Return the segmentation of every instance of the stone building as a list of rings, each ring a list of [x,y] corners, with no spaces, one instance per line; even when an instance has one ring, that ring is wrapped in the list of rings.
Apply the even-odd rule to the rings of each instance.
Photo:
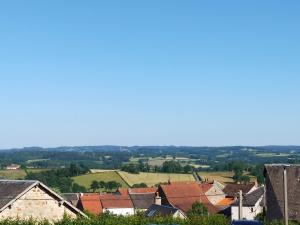
[[[0,219],[14,218],[25,219],[43,220],[56,221],[61,220],[65,214],[72,218],[76,218],[77,216],[81,216],[86,217],[86,215],[68,202],[66,201],[60,196],[45,185],[38,181],[16,180],[0,180]]]
[[[284,167],[286,167],[287,177],[287,186],[288,208],[289,220],[300,220],[300,165],[292,165],[288,166],[279,164],[271,164],[269,165],[265,165],[265,171],[264,171],[266,187],[266,215],[268,220],[282,220],[284,217],[284,188],[283,177]]]

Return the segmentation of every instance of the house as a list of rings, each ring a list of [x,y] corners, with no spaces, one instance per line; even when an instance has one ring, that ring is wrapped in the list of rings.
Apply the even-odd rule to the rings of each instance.
[[[201,183],[199,184],[200,186],[203,190],[209,201],[214,205],[215,205],[219,202],[225,198],[225,194],[222,190],[222,187],[217,182],[214,182],[210,183]]]
[[[62,197],[65,197],[63,198],[74,206],[77,207],[79,201],[80,195],[80,193],[64,193],[63,192]]]
[[[286,168],[287,178],[287,188],[288,192],[287,196],[288,204],[288,214],[290,220],[300,220],[300,165],[289,165],[289,166],[278,164],[271,164],[269,165],[265,165],[264,176],[265,174],[266,196],[266,216],[268,220],[282,220],[284,217],[284,189],[283,178],[284,168]]]
[[[257,214],[263,212],[264,191],[264,186],[262,186],[251,192],[247,194],[243,197],[242,206],[242,213],[243,219],[250,220],[254,220]],[[238,220],[239,218],[239,200],[237,200],[232,204],[231,209],[231,219],[234,220]]]
[[[193,203],[198,202],[203,204],[207,207],[209,214],[214,214],[218,212],[218,209],[210,202],[205,193],[208,189],[203,187],[196,182],[176,182],[158,186],[158,192],[162,199],[162,205],[167,205],[176,208],[180,209],[183,213],[187,213],[192,207]]]
[[[79,201],[78,206],[81,210],[86,210],[91,213],[97,215],[107,212],[109,212],[116,215],[134,215],[135,211],[134,206],[130,197],[130,196],[126,195],[106,194],[96,193],[92,193],[90,194],[82,194]]]
[[[227,184],[223,190],[227,198],[231,198],[236,199],[238,196],[240,190],[242,190],[242,192],[244,195],[249,193],[257,189],[257,184],[255,182],[251,182],[249,183],[243,184],[231,183]]]
[[[20,180],[0,180],[0,219],[15,218],[24,219],[47,220],[52,221],[56,221],[62,219],[64,215],[68,215],[72,218],[75,218],[79,216],[86,217],[86,215],[48,187],[42,183],[38,181]]]
[[[171,206],[159,205],[154,204],[152,205],[151,205],[145,213],[145,214],[147,217],[162,216],[171,216],[174,218],[186,218],[185,214],[179,209]]]
[[[156,203],[156,194],[154,193],[130,193],[129,195],[134,207],[135,211],[144,211],[148,209],[151,205]]]
[[[11,164],[7,166],[6,165],[6,170],[16,170],[20,169],[20,165],[16,164]]]

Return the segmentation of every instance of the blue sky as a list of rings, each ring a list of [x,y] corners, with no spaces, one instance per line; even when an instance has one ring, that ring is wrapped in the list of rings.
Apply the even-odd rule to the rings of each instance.
[[[178,1],[174,0],[130,1],[58,1],[2,1],[0,8],[0,148],[31,146],[90,145],[114,144],[119,145],[196,145],[200,146],[241,145],[287,145],[300,144],[300,61],[299,1]]]

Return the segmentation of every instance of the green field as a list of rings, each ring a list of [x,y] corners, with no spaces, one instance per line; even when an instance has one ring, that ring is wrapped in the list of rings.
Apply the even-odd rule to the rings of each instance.
[[[92,181],[96,180],[97,181],[102,181],[106,182],[111,181],[115,181],[121,184],[123,188],[124,187],[128,187],[128,185],[126,183],[120,176],[116,171],[105,171],[107,172],[102,172],[92,173],[84,175],[73,177],[74,182],[87,188],[88,189],[89,189],[92,182]]]
[[[145,183],[149,186],[153,186],[156,184],[161,183],[168,182],[168,180],[173,181],[195,181],[195,180],[192,174],[177,174],[171,173],[173,174],[161,173],[146,173],[142,172],[138,174],[133,174],[122,171],[119,171],[120,176],[131,186],[134,184],[141,183],[141,182]]]
[[[209,182],[211,182],[215,180],[217,181],[225,184],[226,183],[234,182],[233,178],[234,173],[229,171],[226,171],[222,172],[198,172],[198,174],[201,178],[203,180],[208,179]],[[255,179],[253,176],[250,176],[250,179],[252,182],[256,180]]]
[[[26,172],[23,170],[20,169],[16,170],[0,170],[0,179],[10,179],[14,180],[19,179],[24,179],[26,175]],[[47,169],[29,169],[26,171],[34,173],[35,172],[40,172],[45,170]]]

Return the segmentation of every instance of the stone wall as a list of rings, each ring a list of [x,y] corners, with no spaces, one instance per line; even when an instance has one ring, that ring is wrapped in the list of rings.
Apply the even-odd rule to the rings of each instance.
[[[34,187],[25,194],[19,199],[13,203],[10,207],[6,208],[3,212],[0,213],[0,219],[13,218],[28,219],[33,218],[31,219],[41,220],[46,219],[50,221],[56,221],[62,219],[65,214],[75,219],[76,214],[68,209],[57,200],[50,195],[41,188],[39,187]]]

